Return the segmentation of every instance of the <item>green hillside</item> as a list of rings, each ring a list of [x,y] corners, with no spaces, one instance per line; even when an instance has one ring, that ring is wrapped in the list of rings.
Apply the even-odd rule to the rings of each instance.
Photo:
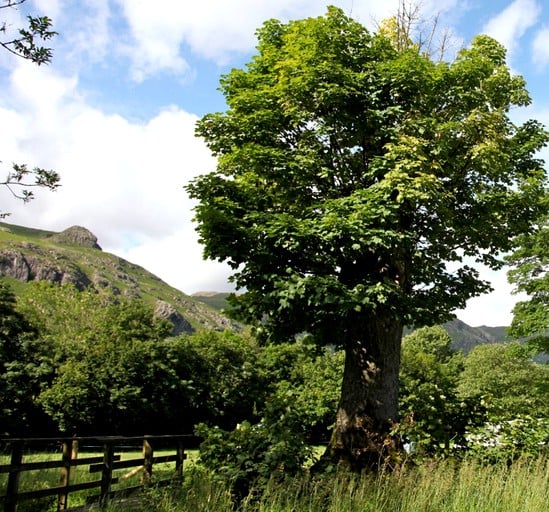
[[[190,332],[203,328],[210,328],[219,330],[238,327],[226,319],[220,312],[198,300],[189,296],[174,288],[143,268],[115,255],[102,251],[95,236],[84,228],[75,226],[59,233],[35,229],[0,222],[0,276],[9,281],[16,293],[30,281],[46,280],[62,284],[71,283],[80,289],[92,287],[98,291],[107,290],[112,293],[135,298],[139,298],[154,306],[161,316],[167,318],[175,324],[177,332]]]

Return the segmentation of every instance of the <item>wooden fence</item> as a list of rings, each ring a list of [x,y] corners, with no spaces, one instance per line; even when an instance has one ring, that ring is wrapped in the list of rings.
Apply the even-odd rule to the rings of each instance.
[[[185,449],[195,445],[196,437],[188,435],[163,435],[130,437],[114,436],[57,438],[5,438],[0,440],[4,453],[8,452],[11,456],[9,464],[0,464],[0,475],[8,473],[4,495],[0,497],[0,502],[4,501],[4,512],[16,512],[18,502],[25,500],[34,500],[49,496],[57,496],[57,511],[83,511],[98,506],[105,506],[109,501],[125,498],[150,483],[154,464],[175,462],[175,469],[172,478],[154,481],[155,484],[164,485],[177,479],[181,480],[183,475],[183,463],[186,458]],[[21,490],[19,485],[21,473],[52,468],[60,468],[59,485],[45,489],[33,490]],[[25,461],[25,453],[40,453],[47,447],[53,444],[60,455],[60,460]],[[71,479],[74,467],[88,465],[90,473],[97,473],[101,476],[97,480],[73,483]],[[87,497],[87,505],[69,508],[69,494],[87,489],[99,489],[98,493]],[[133,448],[142,447],[142,457],[123,460],[119,452]],[[137,485],[125,486],[118,485],[124,481],[140,474],[141,478]],[[103,453],[98,456],[83,456],[79,451],[92,449]],[[113,471],[124,468],[132,468],[129,472],[119,477],[113,475]],[[168,455],[154,456],[154,449],[159,449],[176,452]]]

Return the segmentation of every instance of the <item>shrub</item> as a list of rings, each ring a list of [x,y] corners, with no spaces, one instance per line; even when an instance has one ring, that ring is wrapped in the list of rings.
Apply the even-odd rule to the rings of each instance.
[[[534,418],[530,416],[520,416],[515,419],[497,422],[491,422],[470,431],[467,438],[471,454],[482,461],[491,463],[500,462],[511,462],[520,458],[531,457],[536,458],[542,454],[547,455],[549,451],[549,421],[545,418]]]
[[[240,499],[246,496],[252,486],[262,489],[271,478],[284,474],[294,474],[300,471],[306,461],[312,454],[311,448],[306,441],[306,430],[301,413],[294,405],[292,393],[283,394],[277,394],[272,396],[266,406],[264,417],[257,423],[253,424],[247,421],[240,424],[231,432],[225,431],[217,427],[210,428],[203,424],[197,426],[196,433],[205,439],[200,448],[200,462],[210,469],[215,471],[218,477],[229,484],[236,497]]]

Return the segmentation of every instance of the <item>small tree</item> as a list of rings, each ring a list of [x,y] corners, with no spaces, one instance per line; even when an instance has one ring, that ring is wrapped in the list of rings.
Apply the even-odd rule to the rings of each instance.
[[[486,405],[490,421],[513,420],[519,416],[530,416],[540,418],[549,418],[549,404],[547,400],[549,393],[549,370],[547,366],[536,363],[530,358],[527,350],[516,342],[507,344],[489,344],[476,346],[466,357],[458,389],[460,396],[464,398],[481,397]]]
[[[517,457],[526,455],[537,456],[549,448],[549,404],[547,400],[549,393],[549,367],[534,362],[529,356],[529,350],[517,343],[479,345],[472,350],[466,358],[458,389],[459,395],[466,400],[482,401],[487,411],[487,422],[482,426],[470,429],[467,438],[469,447],[476,456],[489,461],[503,460],[510,461]]]
[[[384,34],[373,34],[332,6],[325,16],[283,23],[270,19],[258,32],[258,51],[245,69],[234,69],[220,81],[228,106],[227,112],[204,115],[196,128],[218,159],[217,170],[194,180],[186,189],[198,203],[195,217],[206,257],[228,262],[234,270],[233,282],[247,293],[232,298],[233,314],[255,326],[258,335],[280,341],[307,331],[321,345],[335,344],[345,349],[346,359],[336,423],[326,456],[356,468],[376,467],[391,449],[387,437],[398,418],[398,380],[402,326],[439,323],[451,317],[452,310],[463,307],[468,299],[490,289],[474,269],[464,263],[465,256],[496,269],[502,267],[497,252],[511,250],[514,237],[527,231],[540,210],[545,174],[535,154],[547,142],[547,133],[536,120],[517,126],[508,117],[509,108],[530,103],[523,78],[512,75],[505,63],[505,49],[490,37],[480,36],[452,62],[435,62],[414,48],[399,51]]]
[[[31,433],[33,422],[40,423],[46,428],[45,418],[34,400],[39,393],[41,383],[49,371],[48,365],[41,360],[42,350],[37,329],[29,321],[24,315],[17,310],[16,298],[9,286],[0,279],[0,435],[22,435]]]

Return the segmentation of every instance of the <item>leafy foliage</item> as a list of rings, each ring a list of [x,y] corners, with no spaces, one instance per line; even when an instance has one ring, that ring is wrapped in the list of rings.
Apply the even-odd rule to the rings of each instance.
[[[230,432],[215,426],[198,425],[196,432],[205,439],[200,448],[200,460],[208,468],[216,472],[218,478],[229,484],[237,496],[245,496],[251,487],[264,488],[271,478],[301,471],[304,461],[312,457],[312,443],[326,440],[326,436],[333,420],[336,409],[343,367],[343,353],[328,350],[321,353],[305,341],[301,342],[267,346],[262,349],[260,362],[266,387],[262,402],[257,402],[258,416],[254,421],[243,421]]]
[[[38,332],[16,308],[16,299],[10,289],[4,282],[0,280],[0,426],[0,434],[17,432],[21,434],[29,431],[31,424],[45,420],[34,400],[39,391],[41,382],[48,370],[47,365],[42,364],[39,358],[40,346],[37,341]]]
[[[197,422],[203,422],[198,431],[204,436],[203,457],[207,467],[220,468],[219,477],[227,480],[241,494],[255,481],[262,486],[272,474],[288,470],[295,473],[310,453],[310,444],[325,440],[336,410],[344,362],[343,351],[320,350],[306,338],[294,343],[260,346],[251,338],[230,332],[202,332],[170,339],[166,322],[155,319],[150,308],[139,300],[99,295],[90,290],[80,292],[72,286],[32,283],[17,301],[5,283],[0,281],[0,361],[4,370],[0,376],[0,412],[4,433],[39,434],[53,433],[55,426],[65,432],[83,434],[192,432]],[[414,444],[416,453],[427,455],[452,453],[455,446],[470,447],[472,454],[483,455],[484,460],[500,460],[541,451],[547,442],[545,425],[548,382],[547,367],[531,362],[527,350],[517,344],[481,346],[465,357],[450,350],[450,337],[440,328],[422,328],[404,339],[401,372],[401,408],[405,416],[398,431]],[[485,407],[491,422],[485,423]]]
[[[18,314],[32,322],[36,331],[36,340],[33,357],[23,361],[28,375],[41,373],[38,387],[29,399],[55,421],[59,430],[69,433],[86,434],[192,432],[195,424],[201,421],[231,429],[240,421],[256,418],[255,409],[264,402],[268,386],[260,360],[259,347],[250,339],[231,332],[200,332],[192,336],[170,337],[171,325],[155,317],[152,308],[140,300],[95,293],[91,288],[80,292],[72,285],[59,286],[44,282],[28,284],[19,300]]]
[[[28,27],[19,29],[16,36],[6,39],[0,41],[0,46],[11,53],[18,56],[29,60],[38,65],[49,63],[52,57],[52,49],[39,44],[45,42],[53,38],[57,33],[51,29],[52,21],[48,16],[27,16]],[[0,9],[13,8],[23,3],[27,0],[5,0]],[[5,35],[9,32],[5,22],[0,27],[0,34]]]
[[[403,325],[431,325],[449,319],[452,311],[490,287],[465,260],[466,256],[497,270],[502,264],[499,253],[512,249],[517,236],[527,232],[544,208],[546,175],[536,154],[548,141],[548,134],[537,120],[515,125],[508,116],[510,108],[531,102],[522,77],[512,75],[506,64],[504,47],[488,36],[479,36],[451,62],[434,62],[410,43],[396,48],[393,39],[382,32],[374,34],[333,6],[323,16],[284,23],[268,20],[258,31],[257,53],[244,69],[235,69],[221,78],[221,88],[228,106],[227,112],[207,114],[197,123],[197,131],[218,159],[217,170],[197,178],[186,187],[191,197],[199,201],[194,213],[205,257],[227,262],[234,270],[232,279],[244,294],[232,297],[232,314],[253,326],[262,338],[285,341],[306,332],[320,345],[338,345],[346,350],[346,364],[332,453],[361,468],[380,458],[371,449],[390,429],[397,416],[398,359]]]
[[[21,299],[21,310],[40,330],[42,362],[51,368],[50,376],[42,382],[42,389],[36,400],[56,423],[61,431],[82,433],[95,432],[118,432],[136,429],[139,421],[144,425],[150,424],[155,411],[164,408],[163,395],[155,391],[155,382],[161,383],[161,387],[169,387],[170,371],[161,363],[168,354],[161,342],[169,335],[170,327],[167,322],[154,318],[152,310],[142,302],[119,298],[114,301],[88,290],[80,292],[73,286],[59,286],[41,281],[30,287],[25,298]],[[178,381],[171,374],[173,386]]]
[[[307,438],[311,443],[325,442],[333,422],[338,402],[344,363],[344,353],[340,351],[326,350],[320,351],[310,344],[302,342],[266,346],[263,351],[262,359],[264,367],[265,377],[270,383],[270,395],[287,396],[292,396],[293,406],[302,413],[302,426],[307,434]]]
[[[191,416],[194,422],[189,425],[191,429],[197,422],[204,422],[210,425],[216,425],[226,429],[233,429],[238,422],[256,418],[255,411],[262,406],[267,392],[269,379],[262,370],[260,349],[252,339],[230,332],[203,331],[190,336],[182,336],[169,342],[179,346],[180,354],[178,375],[187,381],[187,395],[191,400]]]
[[[487,409],[490,420],[496,422],[514,420],[517,416],[544,418],[549,418],[549,404],[547,400],[549,393],[549,368],[544,365],[538,364],[531,360],[527,349],[517,343],[508,344],[491,344],[478,346],[470,352],[464,363],[464,367],[458,387],[458,392],[462,398],[481,397]]]
[[[229,433],[216,427],[210,429],[203,424],[197,427],[196,433],[204,439],[200,447],[200,461],[208,468],[215,471],[219,478],[230,485],[236,495],[241,498],[246,496],[252,486],[264,487],[271,478],[301,471],[304,463],[312,455],[312,449],[306,438],[305,424],[302,420],[302,411],[295,405],[292,392],[272,395],[266,406],[263,417],[260,422],[252,424],[246,420]]]
[[[549,421],[545,418],[533,417],[529,415],[521,415],[513,419],[497,422],[490,422],[471,430],[467,436],[470,455],[484,462],[491,463],[508,462],[529,457],[535,459],[549,452]]]
[[[483,423],[485,418],[484,411],[477,397],[464,399],[458,395],[457,389],[464,363],[463,354],[454,352],[450,349],[451,339],[442,327],[425,327],[404,338],[403,343],[400,377],[400,411],[405,417],[399,425],[399,430],[411,444],[416,454],[450,454],[466,445],[466,434],[471,427]]]
[[[24,202],[28,202],[34,198],[34,192],[28,189],[35,187],[46,188],[54,192],[60,185],[60,175],[54,171],[36,167],[31,170],[26,164],[21,164],[13,163],[12,168],[4,180],[0,182],[0,186],[5,186],[11,192],[14,197],[20,199]],[[0,214],[0,218],[4,218],[10,215],[4,212]],[[20,190],[15,190],[20,187],[24,187]]]
[[[520,246],[512,255],[507,258],[507,262],[514,267],[508,272],[509,281],[514,284],[516,292],[524,292],[529,295],[529,300],[518,302],[513,311],[514,316],[510,330],[510,334],[516,338],[529,337],[528,344],[538,352],[545,352],[549,354],[549,216],[545,216],[531,233],[519,237],[518,242]],[[549,208],[549,197],[546,201]]]

